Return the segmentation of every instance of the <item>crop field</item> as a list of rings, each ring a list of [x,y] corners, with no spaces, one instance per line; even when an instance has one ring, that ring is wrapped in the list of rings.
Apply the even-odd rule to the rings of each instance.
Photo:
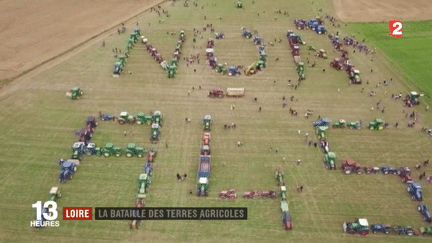
[[[341,170],[329,171],[324,169],[323,153],[307,141],[317,141],[312,123],[320,116],[351,121],[362,120],[362,130],[329,129],[327,134],[331,150],[337,154],[337,167],[344,159],[351,158],[363,165],[413,166],[430,158],[431,138],[419,131],[422,126],[432,126],[432,117],[424,102],[414,108],[405,108],[401,100],[391,99],[391,93],[406,93],[417,87],[424,92],[430,92],[430,58],[426,55],[430,22],[404,22],[404,38],[389,39],[386,24],[356,24],[340,22],[341,28],[334,28],[326,21],[330,34],[338,31],[341,37],[354,33],[367,38],[366,45],[377,48],[377,54],[352,53],[352,47],[348,47],[351,62],[361,71],[363,85],[349,85],[346,73],[329,67],[329,62],[340,54],[334,50],[327,35],[318,35],[310,30],[295,30],[294,18],[310,19],[318,15],[335,15],[332,1],[245,0],[243,9],[236,9],[234,0],[197,0],[184,7],[183,1],[161,3],[161,8],[170,12],[170,18],[148,11],[125,23],[127,29],[126,34],[118,35],[115,29],[15,80],[0,91],[0,242],[264,242],[429,242],[431,237],[370,234],[364,237],[343,233],[342,223],[360,217],[369,219],[369,223],[388,223],[394,225],[426,226],[399,177],[392,175],[344,175]],[[64,196],[58,200],[58,207],[132,207],[137,189],[137,176],[142,173],[143,158],[85,156],[73,179],[64,184],[58,184],[58,158],[70,158],[72,144],[77,139],[73,132],[83,126],[87,115],[97,116],[99,111],[117,116],[123,110],[135,116],[138,111],[148,112],[160,109],[164,116],[161,139],[157,144],[150,144],[150,125],[120,125],[116,122],[100,121],[91,141],[99,145],[109,142],[124,148],[128,142],[157,150],[151,187],[146,200],[148,207],[248,207],[248,221],[143,221],[139,230],[129,230],[129,221],[60,221],[60,228],[33,229],[28,224],[34,217],[33,202],[47,199],[51,186],[59,186]],[[225,39],[215,41],[215,55],[222,63],[247,66],[256,61],[258,53],[252,41],[241,37],[241,27],[257,30],[267,43],[268,67],[256,75],[233,77],[218,74],[205,63],[205,42],[215,34],[201,29],[211,23],[216,32],[225,32]],[[131,51],[123,74],[118,78],[112,78],[113,48],[124,48],[131,30],[137,23],[144,35],[166,60],[170,60],[181,29],[186,30],[186,39],[176,77],[170,79],[139,41]],[[223,200],[218,197],[219,190],[235,188],[239,193],[251,190],[279,190],[273,175],[277,166],[281,166],[284,172],[293,227],[291,231],[283,230],[281,223],[280,199],[249,199]],[[202,133],[202,119],[205,114],[212,114],[212,163],[209,197],[201,198],[188,193],[196,188],[196,172]],[[298,78],[286,36],[287,29],[294,29],[307,43],[299,48],[302,59],[317,63],[314,67],[306,66],[306,80],[295,90]],[[246,91],[244,98],[207,98],[208,91],[218,87],[223,89],[244,87]],[[382,131],[371,131],[364,126],[376,117],[382,117],[391,127]],[[432,207],[432,185],[422,180],[424,203]],[[72,100],[64,95],[66,91],[76,85],[85,91],[81,99]],[[327,50],[328,60],[318,59],[306,48],[310,45]],[[421,117],[414,128],[408,128],[405,113],[417,111]],[[183,58],[200,53],[201,62],[187,65]],[[431,165],[412,174],[416,182],[421,172],[432,175]],[[189,175],[183,182],[176,181],[176,173]],[[237,123],[237,129],[224,129],[224,124]],[[194,43],[193,28],[201,30]],[[291,116],[289,108],[298,110],[299,116]],[[305,186],[302,194],[295,191],[299,184]],[[305,119],[307,109],[313,110],[313,116]],[[378,100],[386,112],[375,109]],[[393,79],[389,86],[375,85]],[[282,107],[284,95],[288,101],[287,107]],[[368,96],[371,90],[376,91],[376,97]],[[237,147],[237,141],[245,142],[243,147]]]

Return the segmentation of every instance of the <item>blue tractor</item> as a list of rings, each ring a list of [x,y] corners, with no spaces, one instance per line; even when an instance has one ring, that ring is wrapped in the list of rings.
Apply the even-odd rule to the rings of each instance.
[[[250,39],[252,36],[252,32],[248,30],[244,29],[246,30],[243,30],[242,35],[244,37],[247,39]]]
[[[45,227],[44,224],[44,223],[46,220],[44,217],[44,213],[48,214],[49,213],[47,208],[42,207],[41,213],[40,217],[41,215],[41,220],[37,220],[37,210],[35,210],[35,221],[39,222],[38,223],[37,226],[34,227],[39,228]],[[45,202],[42,202],[42,206],[43,204]]]
[[[61,164],[61,170],[59,176],[59,182],[61,183],[65,183],[66,181],[66,180],[74,178],[73,177],[73,175],[77,169],[77,167],[75,163],[71,161],[66,161]]]
[[[389,166],[383,166],[380,168],[382,173],[387,175],[388,174],[397,174],[397,169],[395,167]]]
[[[379,233],[377,232],[388,234],[391,232],[391,226],[387,224],[373,224],[372,223],[371,228],[372,233]]]
[[[410,183],[408,183],[407,190],[409,194],[410,192],[411,198],[412,200],[417,201],[421,201],[423,200],[422,195],[422,189],[420,183],[412,182]]]
[[[326,28],[322,25],[320,25],[316,27],[315,31],[316,33],[321,35],[322,34],[326,34],[327,32]]]
[[[254,37],[253,41],[255,45],[260,45],[264,44],[264,39],[261,37]]]
[[[289,213],[283,213],[282,218],[282,222],[284,230],[291,230],[292,228],[292,226],[291,217]]]
[[[99,116],[102,121],[108,121],[113,120],[114,122],[115,118],[113,115],[109,114],[107,114],[99,112]]]
[[[141,32],[140,28],[136,27],[135,27],[133,31],[133,33],[137,35],[138,37],[141,36]]]
[[[320,126],[328,126],[330,124],[331,120],[328,118],[322,118],[317,121],[313,123],[314,128],[315,127]]]
[[[432,219],[431,214],[427,205],[421,204],[423,205],[418,205],[417,209],[420,214],[422,215],[423,219],[424,220],[430,223],[432,222]]]
[[[238,67],[234,66],[230,66],[228,69],[228,75],[231,76],[238,76],[240,75],[240,71]]]
[[[145,173],[151,176],[152,174],[153,168],[153,164],[148,162],[148,163],[145,164],[144,169],[144,173]]]
[[[319,26],[319,22],[315,19],[311,19],[307,21],[307,24],[310,29],[314,31],[315,31],[318,26]]]

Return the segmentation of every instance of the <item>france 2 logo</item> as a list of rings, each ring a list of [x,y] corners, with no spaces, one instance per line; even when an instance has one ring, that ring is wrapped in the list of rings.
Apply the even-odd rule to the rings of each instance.
[[[389,23],[389,36],[400,38],[402,38],[402,19],[398,19],[396,20],[390,20]]]

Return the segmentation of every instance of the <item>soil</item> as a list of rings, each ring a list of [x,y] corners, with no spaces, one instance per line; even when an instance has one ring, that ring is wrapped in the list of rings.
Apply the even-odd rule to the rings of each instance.
[[[343,21],[350,22],[372,22],[387,21],[401,18],[404,20],[424,20],[431,19],[432,5],[430,0],[378,0],[332,0],[337,14],[337,17]]]

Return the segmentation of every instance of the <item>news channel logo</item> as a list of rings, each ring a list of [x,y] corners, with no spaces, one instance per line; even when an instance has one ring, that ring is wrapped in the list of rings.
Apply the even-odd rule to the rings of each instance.
[[[58,216],[57,205],[58,204],[54,201],[47,201],[42,204],[42,201],[38,201],[34,204],[32,204],[32,208],[35,208],[35,220],[31,221],[30,222],[30,226],[33,227],[37,228],[50,227],[58,227],[60,226],[60,222],[56,220]]]

